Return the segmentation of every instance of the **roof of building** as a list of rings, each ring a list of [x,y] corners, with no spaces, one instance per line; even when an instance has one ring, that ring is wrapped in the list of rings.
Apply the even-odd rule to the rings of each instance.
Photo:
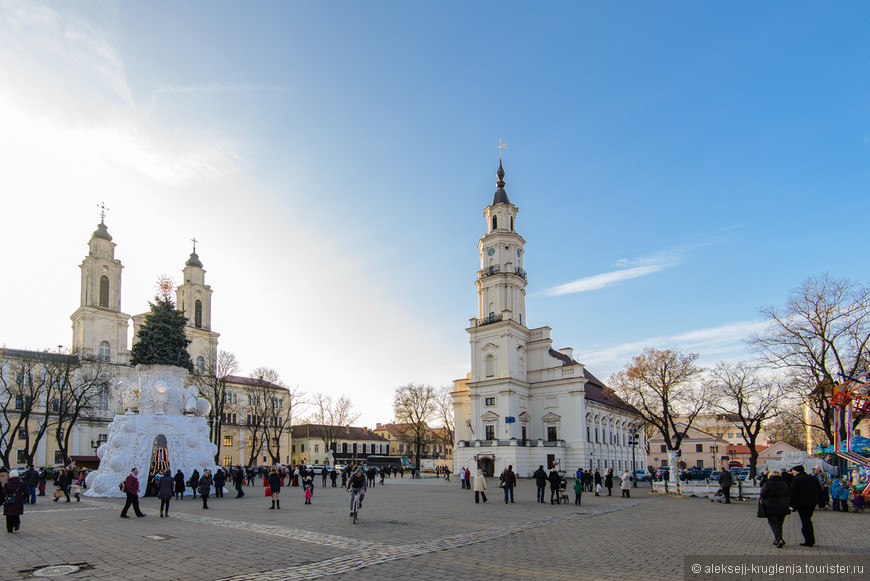
[[[507,194],[504,188],[505,184],[504,179],[505,173],[502,164],[501,157],[499,163],[499,168],[497,172],[498,179],[497,184],[497,189],[494,195],[492,205],[499,204],[499,203],[510,204]]]
[[[191,253],[189,258],[184,265],[190,266],[202,268],[203,266],[196,252],[195,251]]]
[[[350,441],[357,440],[371,440],[381,442],[387,442],[387,440],[365,427],[357,427],[351,426],[349,427],[341,428],[336,437],[337,440],[346,440]],[[291,435],[295,438],[323,438],[324,425],[316,424],[304,424],[291,427]]]
[[[744,444],[739,445],[728,445],[727,449],[728,453],[741,454],[749,454],[750,452],[749,446]],[[768,446],[762,445],[756,445],[756,451],[761,452],[768,448]]]
[[[584,376],[587,381],[585,388],[585,397],[590,400],[599,403],[635,414],[639,414],[636,408],[627,403],[618,396],[613,390],[608,387],[584,367]]]
[[[97,226],[97,230],[93,232],[93,237],[103,239],[108,241],[112,241],[112,236],[108,233],[106,225],[102,222]]]
[[[227,383],[235,385],[258,387],[266,387],[276,389],[288,390],[283,386],[259,378],[243,377],[245,376],[228,375],[226,378]]]

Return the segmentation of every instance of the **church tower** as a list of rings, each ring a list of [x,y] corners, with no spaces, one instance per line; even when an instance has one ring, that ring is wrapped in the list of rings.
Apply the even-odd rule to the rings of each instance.
[[[210,286],[205,284],[205,270],[197,254],[194,240],[193,250],[183,269],[183,283],[176,289],[176,307],[188,320],[185,330],[188,339],[192,341],[188,348],[196,373],[203,373],[213,367],[216,361],[218,340],[219,334],[211,331],[211,304],[212,290]]]
[[[107,230],[103,215],[89,242],[89,252],[80,266],[81,272],[81,283],[80,306],[71,316],[73,333],[72,347],[74,352],[98,357],[104,361],[123,364],[128,363],[127,335],[130,316],[121,312],[121,280],[123,265],[114,256],[115,244]]]
[[[518,208],[511,203],[505,190],[504,171],[500,158],[497,186],[491,205],[485,208],[486,231],[479,241],[478,246],[481,267],[477,274],[478,317],[471,320],[471,327],[467,330],[471,336],[472,358],[471,383],[514,379],[526,381],[526,345],[529,340],[529,330],[526,324],[525,289],[527,284],[526,273],[523,267],[524,246],[525,240],[516,231]]]

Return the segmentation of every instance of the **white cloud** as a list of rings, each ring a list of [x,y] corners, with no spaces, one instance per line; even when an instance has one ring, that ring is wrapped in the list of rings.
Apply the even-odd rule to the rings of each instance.
[[[685,353],[694,352],[699,353],[701,364],[711,366],[721,360],[730,361],[747,360],[753,358],[754,353],[748,348],[747,341],[753,333],[763,331],[766,321],[745,321],[704,329],[693,330],[669,336],[657,336],[596,350],[579,353],[574,357],[603,379],[615,372],[621,370],[630,359],[639,354],[648,346],[659,349],[676,348]]]
[[[617,283],[622,281],[645,276],[662,270],[671,265],[665,264],[658,265],[640,266],[628,269],[618,270],[587,277],[561,285],[540,291],[540,294],[547,296],[557,296],[597,290]]]

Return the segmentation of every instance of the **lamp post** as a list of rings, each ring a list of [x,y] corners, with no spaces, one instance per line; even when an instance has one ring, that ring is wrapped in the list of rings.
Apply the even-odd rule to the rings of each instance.
[[[629,442],[632,449],[632,465],[633,487],[637,488],[636,465],[636,458],[635,451],[638,444],[638,432],[636,427],[631,427],[629,430]]]

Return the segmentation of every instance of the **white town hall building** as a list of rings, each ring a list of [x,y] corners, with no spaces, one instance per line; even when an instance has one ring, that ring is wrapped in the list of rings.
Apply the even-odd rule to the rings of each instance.
[[[527,278],[524,268],[524,239],[517,231],[518,208],[510,202],[504,187],[504,170],[500,160],[497,187],[491,204],[485,209],[486,231],[478,243],[480,266],[476,283],[479,307],[478,317],[470,319],[471,371],[467,378],[455,381],[453,394],[455,426],[454,470],[464,467],[480,468],[488,475],[497,475],[510,464],[519,476],[527,476],[541,465],[547,468],[554,465],[570,474],[579,469],[613,468],[616,475],[632,467],[631,433],[638,432],[640,441],[636,451],[638,468],[645,468],[642,422],[636,411],[605,386],[573,358],[572,348],[553,350],[549,327],[528,328],[525,301]]]

